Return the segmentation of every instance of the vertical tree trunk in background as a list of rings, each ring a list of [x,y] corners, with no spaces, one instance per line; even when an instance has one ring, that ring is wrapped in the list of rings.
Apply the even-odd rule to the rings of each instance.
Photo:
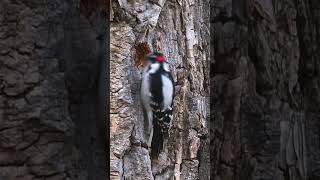
[[[100,72],[102,66],[106,60],[106,48],[107,16],[103,15],[106,4],[101,1],[72,1],[68,2],[63,0],[37,1],[21,0],[23,1],[1,0],[0,5],[0,179],[19,179],[23,180],[34,179],[70,179],[83,180],[88,179],[105,180],[107,175],[105,154],[106,146],[106,107],[101,106],[101,102],[107,99],[106,76],[107,72]]]
[[[232,180],[236,179],[247,180],[313,180],[320,179],[320,133],[319,129],[320,105],[320,63],[319,38],[320,20],[319,16],[320,4],[319,0],[213,0],[211,6],[211,55],[212,61],[211,78],[212,117],[211,161],[212,176],[214,180]]]
[[[168,179],[209,179],[209,142],[208,129],[209,101],[208,97],[209,93],[208,79],[209,71],[209,0],[196,0],[162,1],[148,0],[128,1],[124,0],[112,1],[111,30],[111,69],[110,73],[111,97],[111,132],[110,136],[111,144],[110,156],[111,162],[111,179],[157,179],[161,180]],[[134,61],[135,54],[140,54],[137,44],[147,42],[153,49],[162,51],[170,63],[176,85],[176,92],[173,127],[170,133],[170,137],[164,152],[160,154],[159,161],[150,161],[148,150],[141,145],[146,139],[143,132],[144,123],[139,94],[142,68],[135,66]]]

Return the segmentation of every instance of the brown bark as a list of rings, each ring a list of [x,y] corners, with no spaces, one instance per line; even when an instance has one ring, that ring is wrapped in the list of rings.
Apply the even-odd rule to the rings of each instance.
[[[131,1],[119,0],[112,3],[111,45],[111,135],[111,150],[110,154],[111,162],[111,179],[209,179],[209,162],[208,117],[209,113],[208,84],[209,69],[208,65],[209,51],[209,1],[196,0],[186,1],[161,1],[147,0]],[[144,122],[140,102],[139,92],[142,68],[139,59],[144,53],[139,50],[146,51],[146,48],[140,48],[139,43],[146,43],[154,50],[159,50],[163,52],[169,61],[176,85],[177,91],[174,106],[174,116],[173,127],[170,132],[170,137],[164,152],[161,153],[158,161],[150,161],[148,150],[140,144],[146,141],[144,134]]]

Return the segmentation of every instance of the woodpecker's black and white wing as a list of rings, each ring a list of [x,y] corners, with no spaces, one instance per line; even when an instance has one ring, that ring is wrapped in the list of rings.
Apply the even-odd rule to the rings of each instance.
[[[163,75],[161,75],[162,83],[161,93],[161,97],[155,95],[153,98],[156,103],[152,105],[153,111],[153,129],[152,136],[153,134],[151,145],[151,157],[153,158],[157,158],[163,148],[164,142],[165,139],[168,138],[169,132],[170,127],[171,129],[173,110],[172,108],[173,104],[174,87],[173,83],[169,82],[170,79],[172,79],[171,74],[167,73],[169,74]],[[158,98],[163,98],[162,100],[158,101]]]
[[[155,73],[151,75],[151,89],[152,99],[151,99],[153,103],[151,107],[153,111],[154,121],[155,122],[160,126],[161,131],[166,133],[171,126],[172,121],[172,111],[174,92],[174,86],[173,79],[168,67],[167,68],[168,64],[163,64],[163,68],[159,70]]]

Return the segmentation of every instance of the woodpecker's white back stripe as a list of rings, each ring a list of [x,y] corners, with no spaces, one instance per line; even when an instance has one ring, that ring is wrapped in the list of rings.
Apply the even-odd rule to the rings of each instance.
[[[163,86],[162,85],[163,101],[163,107],[162,111],[164,111],[170,107],[171,108],[173,92],[173,85],[171,81],[167,76],[161,75]]]
[[[160,64],[158,63],[154,63],[150,65],[151,70],[150,68],[149,73],[152,74],[156,72],[156,70],[157,72],[160,67]]]
[[[169,65],[167,63],[163,63],[163,68],[166,72],[170,72]]]

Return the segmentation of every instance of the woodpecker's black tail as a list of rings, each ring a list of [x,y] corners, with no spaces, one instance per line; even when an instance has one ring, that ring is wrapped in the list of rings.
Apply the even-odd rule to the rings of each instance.
[[[163,148],[164,136],[162,131],[161,130],[160,126],[156,123],[154,123],[153,131],[153,135],[151,145],[151,158],[153,159],[157,159],[160,153]]]
[[[152,159],[157,158],[164,147],[164,140],[169,138],[169,131],[171,122],[172,114],[172,108],[168,108],[166,111],[162,112],[161,111],[155,112],[154,110],[153,115],[153,133],[151,145],[151,155]]]

